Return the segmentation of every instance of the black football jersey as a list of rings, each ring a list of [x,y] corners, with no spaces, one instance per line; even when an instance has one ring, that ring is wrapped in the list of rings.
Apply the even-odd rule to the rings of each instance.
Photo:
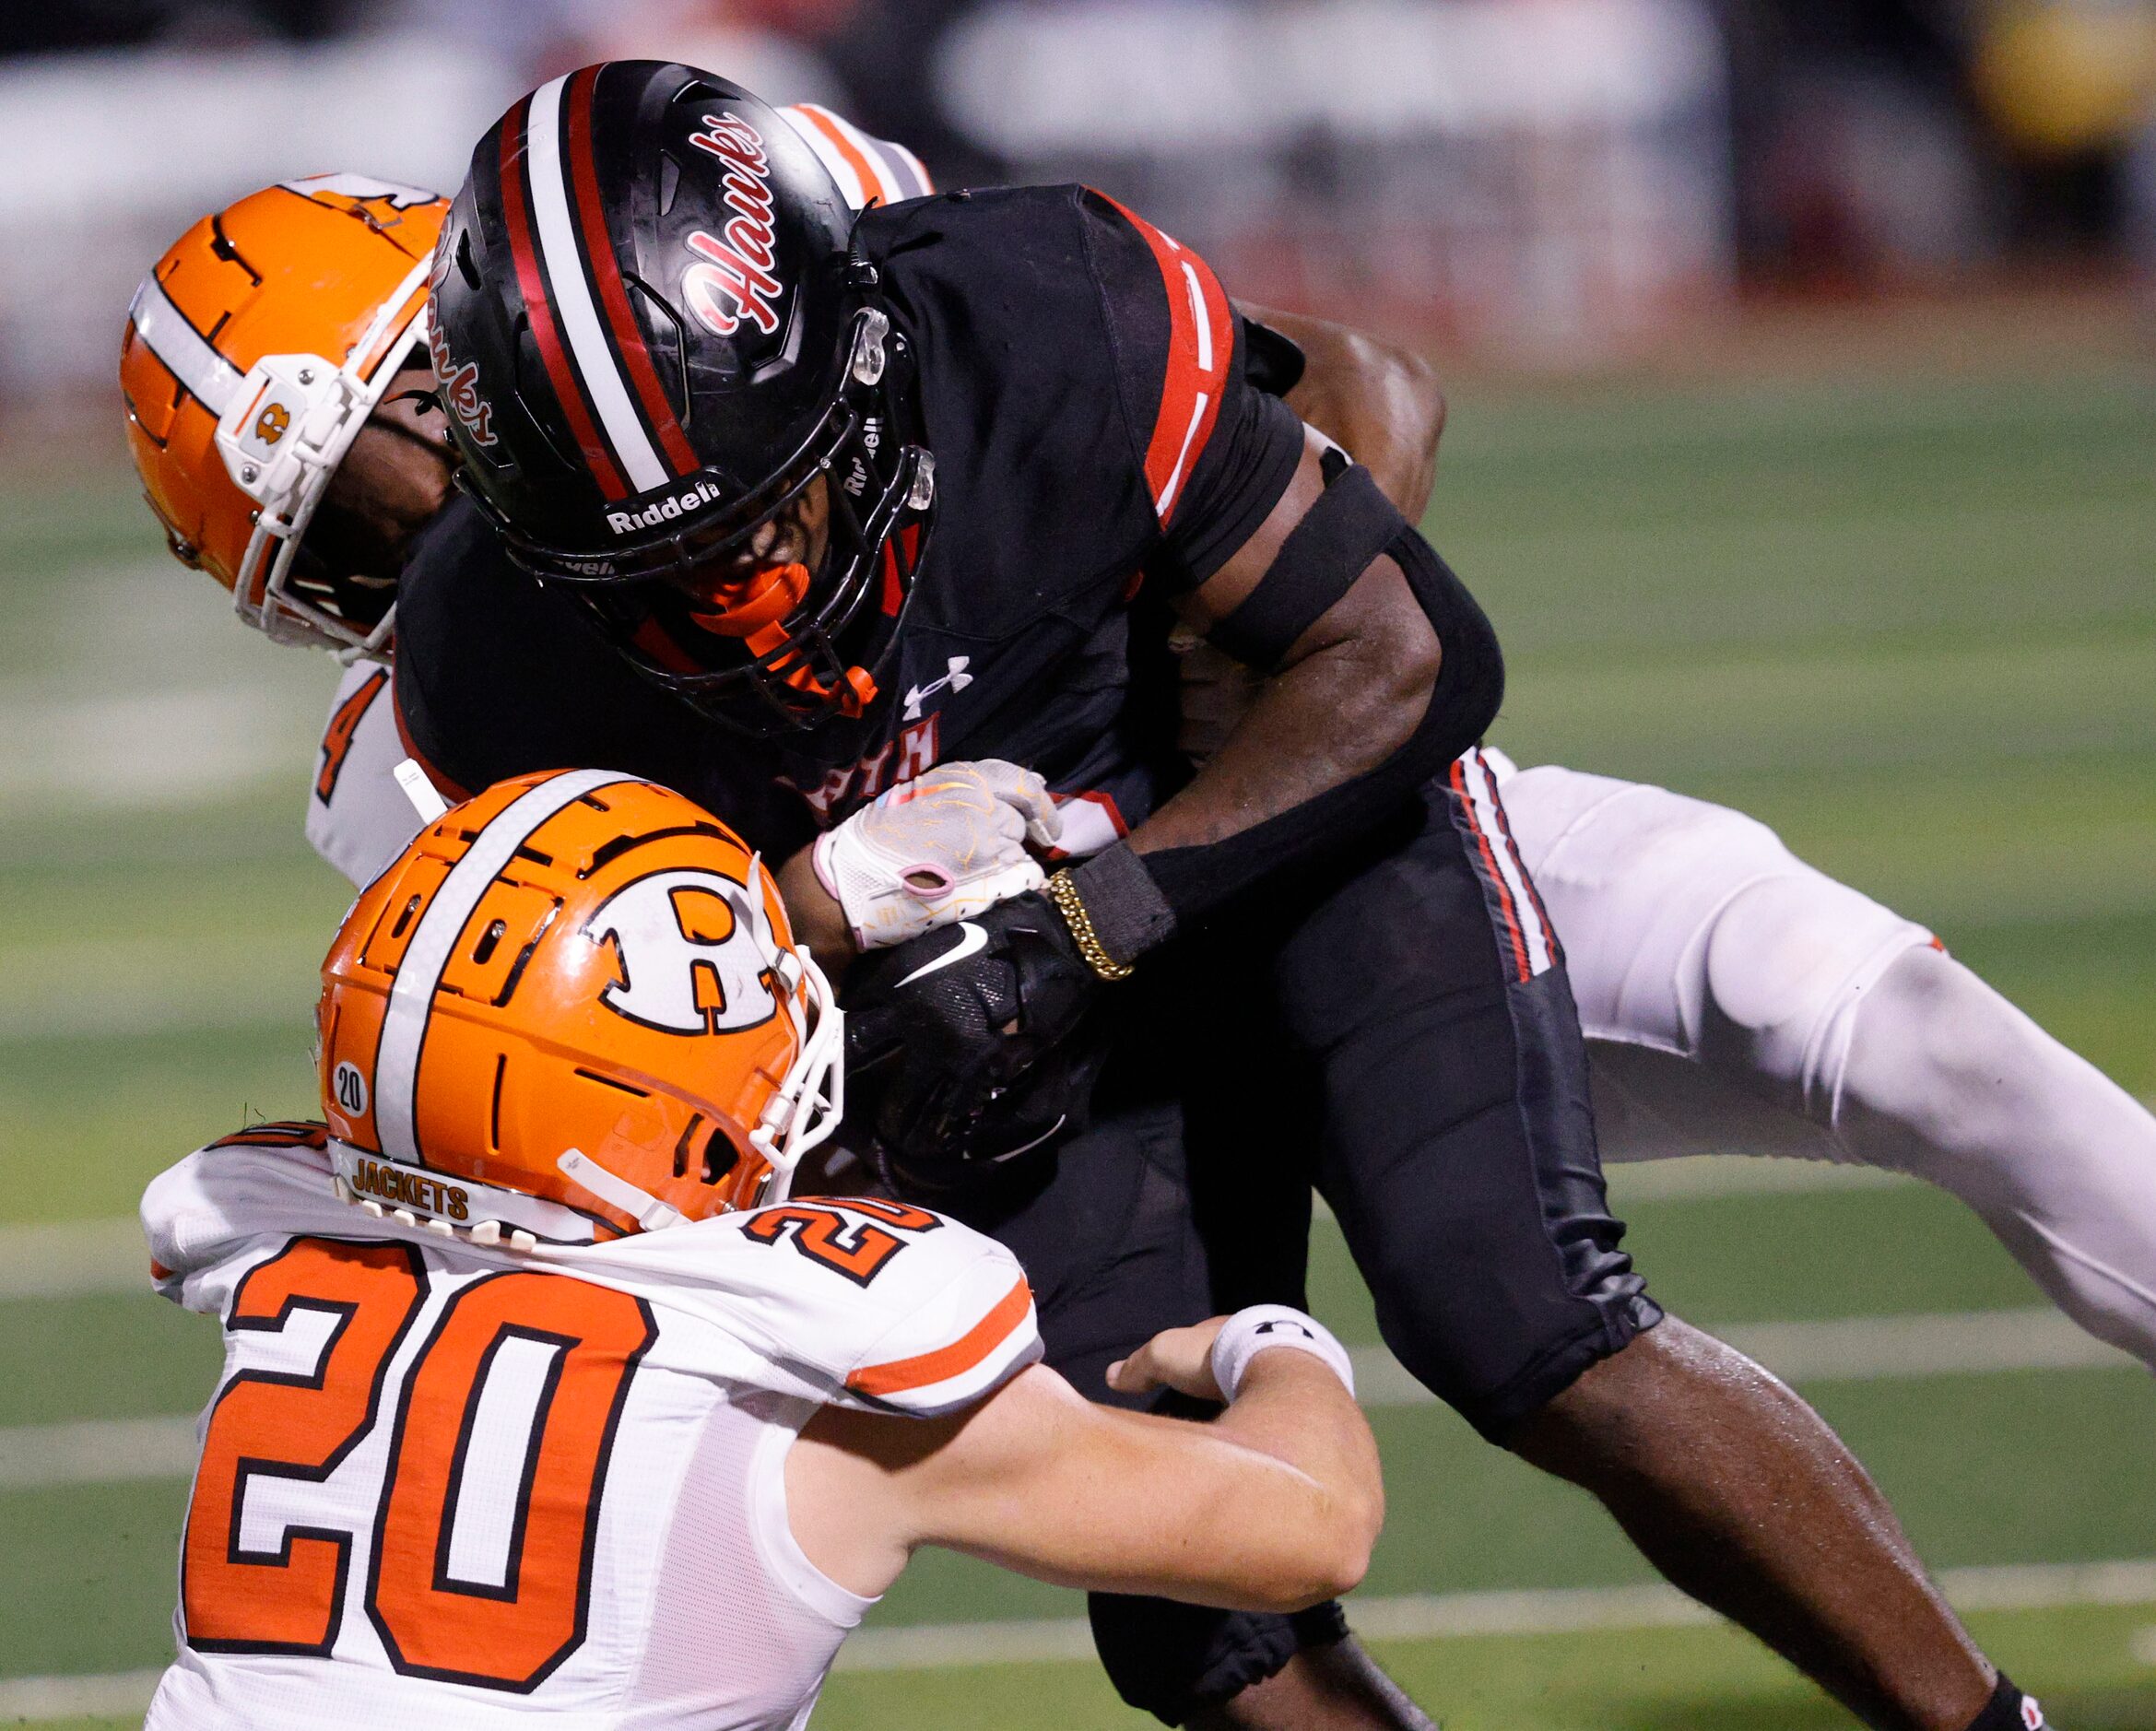
[[[472,506],[455,504],[424,535],[400,583],[395,691],[408,746],[443,780],[472,791],[511,774],[569,766],[620,769],[677,787],[780,858],[885,789],[941,761],[997,757],[1033,767],[1065,800],[1066,847],[1090,852],[1143,819],[1187,773],[1173,748],[1175,690],[1166,643],[1167,601],[1211,574],[1260,524],[1285,489],[1303,448],[1300,421],[1247,376],[1250,334],[1202,259],[1095,191],[1061,185],[952,194],[869,213],[860,234],[883,268],[887,306],[915,347],[926,441],[936,458],[937,509],[925,553],[902,613],[891,595],[879,693],[864,714],[768,739],[745,738],[644,682],[601,635],[577,599],[512,567]]]

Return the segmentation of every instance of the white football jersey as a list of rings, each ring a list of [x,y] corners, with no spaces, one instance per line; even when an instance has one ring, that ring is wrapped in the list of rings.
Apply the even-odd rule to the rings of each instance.
[[[389,667],[363,659],[344,669],[332,702],[307,799],[306,835],[317,853],[357,887],[364,887],[394,861],[422,828],[421,818],[395,779],[395,771],[406,755],[396,724]]]
[[[818,1572],[791,1535],[782,1466],[796,1432],[821,1403],[925,1417],[973,1403],[1040,1356],[1031,1293],[1008,1251],[957,1222],[894,1202],[807,1198],[596,1246],[515,1252],[369,1215],[336,1197],[319,1125],[274,1124],[198,1151],[152,1183],[142,1213],[159,1292],[225,1325],[226,1369],[206,1414],[183,1551],[177,1659],[161,1679],[148,1727],[523,1727],[539,1713],[566,1727],[788,1727],[805,1723],[840,1643],[870,1604]]]

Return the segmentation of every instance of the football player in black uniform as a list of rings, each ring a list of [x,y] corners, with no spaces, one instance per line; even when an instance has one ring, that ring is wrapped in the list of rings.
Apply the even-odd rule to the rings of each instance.
[[[917,199],[854,221],[827,173],[755,98],[689,67],[610,62],[536,91],[483,139],[436,254],[437,362],[475,385],[451,404],[474,511],[452,514],[425,537],[402,585],[395,695],[413,749],[450,786],[571,762],[636,770],[689,792],[776,857],[939,760],[1008,758],[1107,817],[1119,839],[1031,893],[870,958],[847,983],[877,1134],[898,1176],[1002,1232],[1037,1274],[1084,1225],[1089,1150],[1113,1139],[1151,1148],[1171,1179],[1184,1141],[1216,1294],[1296,1298],[1312,1176],[1336,1208],[1396,1354],[1490,1438],[1593,1490],[1673,1581],[1758,1632],[1872,1724],[1941,1731],[2015,1723],[2018,1703],[1934,1592],[1864,1473],[1808,1407],[1731,1350],[1659,1312],[1621,1251],[1595,1156],[1580,1037],[1561,960],[1474,747],[1502,690],[1497,643],[1475,602],[1370,479],[1265,389],[1292,377],[1292,349],[1236,313],[1201,260],[1108,198],[1074,186]],[[1108,1601],[1094,1607],[1103,1654],[1125,1696],[1172,1720],[1317,1724],[1324,1711],[1271,1681],[1299,1647],[1337,1643],[1337,1617],[1273,1620]],[[1195,777],[1175,749],[1172,616],[1268,675],[1248,713]],[[1170,1320],[1183,1270],[1149,1288],[1134,1264],[1114,1307],[1070,1306],[1058,1361],[1095,1393],[1106,1358]],[[1327,1723],[1407,1723],[1373,1687]]]

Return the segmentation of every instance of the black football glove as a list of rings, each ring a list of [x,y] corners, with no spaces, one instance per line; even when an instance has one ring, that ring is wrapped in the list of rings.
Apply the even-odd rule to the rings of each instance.
[[[1082,958],[1055,906],[1035,891],[864,958],[847,973],[844,994],[849,1093],[862,1101],[896,1174],[919,1188],[947,1188],[966,1180],[969,1169],[1012,1157],[1079,1122],[1104,1053],[1078,1026],[1103,983]]]

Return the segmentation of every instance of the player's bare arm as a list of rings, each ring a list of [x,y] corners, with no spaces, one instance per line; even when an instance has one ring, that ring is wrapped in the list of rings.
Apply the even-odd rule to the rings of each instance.
[[[1349,1589],[1361,1580],[1384,1514],[1375,1444],[1349,1393],[1335,1372],[1307,1352],[1274,1348],[1251,1358],[1231,1405],[1208,1425],[1119,1411],[1085,1401],[1056,1373],[1035,1366],[960,1416],[923,1422],[826,1407],[813,1419],[787,1459],[792,1528],[812,1562],[854,1592],[880,1593],[920,1544],[956,1548],[1058,1585],[1159,1595],[1236,1608],[1292,1611]],[[1207,1360],[1222,1319],[1162,1337],[1133,1357],[1117,1385],[1134,1391],[1164,1384],[1219,1398]]]
[[[1129,843],[1137,854],[1214,843],[1282,814],[1381,765],[1411,739],[1428,707],[1442,667],[1443,649],[1434,628],[1393,558],[1377,558],[1293,644],[1230,737],[1195,780],[1132,834]],[[1250,597],[1325,487],[1319,442],[1312,440],[1291,485],[1256,535],[1186,601],[1182,616],[1202,633],[1219,624]]]
[[[1409,522],[1421,522],[1429,508],[1447,409],[1435,368],[1418,354],[1332,321],[1237,303],[1245,315],[1290,338],[1302,352],[1303,368],[1285,400],[1307,425],[1337,442],[1370,472],[1382,491]],[[1189,630],[1178,639],[1182,726],[1177,743],[1195,763],[1208,762],[1247,712],[1263,682],[1252,669]]]
[[[1237,302],[1240,311],[1292,341],[1304,357],[1302,375],[1287,394],[1286,402],[1305,422],[1339,443],[1361,464],[1410,522],[1421,521],[1433,489],[1440,444],[1448,410],[1435,368],[1421,355],[1330,320]]]

